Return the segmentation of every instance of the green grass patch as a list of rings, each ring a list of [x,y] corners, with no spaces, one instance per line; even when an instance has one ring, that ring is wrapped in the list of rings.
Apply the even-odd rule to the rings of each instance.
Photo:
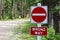
[[[21,40],[36,40],[36,36],[31,36],[33,35],[22,33],[24,34],[20,35],[22,37],[19,37],[23,39]]]
[[[34,36],[30,35],[30,30],[31,26],[36,26],[36,24],[32,24],[29,22],[23,26],[22,27],[22,32],[23,34],[21,36],[22,40],[36,40],[36,36]]]
[[[29,22],[25,24],[19,24],[17,28],[17,29],[14,30],[14,34],[18,34],[22,29],[22,34],[20,36],[21,39],[24,40],[36,40],[36,36],[34,36],[30,35],[30,27],[32,26],[36,26],[36,24],[32,24]]]

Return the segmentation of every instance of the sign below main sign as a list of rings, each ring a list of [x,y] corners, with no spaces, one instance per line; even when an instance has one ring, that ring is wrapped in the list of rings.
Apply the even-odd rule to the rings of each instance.
[[[31,35],[42,36],[46,36],[47,34],[47,28],[43,27],[31,27]]]

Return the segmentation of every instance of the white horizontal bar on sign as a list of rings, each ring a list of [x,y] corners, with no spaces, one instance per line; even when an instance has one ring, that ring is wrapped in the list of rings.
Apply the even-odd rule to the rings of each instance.
[[[31,15],[34,16],[45,16],[47,14],[42,13],[44,14],[40,13],[41,14],[36,13]]]

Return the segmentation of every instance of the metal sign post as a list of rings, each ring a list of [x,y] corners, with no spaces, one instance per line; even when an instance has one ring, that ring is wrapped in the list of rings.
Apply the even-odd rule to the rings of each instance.
[[[37,36],[37,40],[41,40],[41,36]],[[37,23],[37,27],[41,27],[41,24],[39,23]],[[41,3],[38,3],[37,6],[41,6]]]

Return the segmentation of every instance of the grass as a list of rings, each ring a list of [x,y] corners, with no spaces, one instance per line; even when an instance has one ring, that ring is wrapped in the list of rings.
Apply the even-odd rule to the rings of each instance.
[[[34,36],[30,35],[30,27],[32,26],[36,26],[36,24],[32,24],[29,22],[23,26],[22,29],[22,34],[23,32],[22,36],[21,34],[22,40],[36,40],[36,36]]]
[[[19,36],[20,39],[25,40],[36,40],[36,36],[34,36],[30,35],[30,27],[32,26],[36,26],[36,24],[32,24],[29,22],[25,24],[22,24],[18,25],[18,27],[19,28],[15,29],[14,34],[18,34],[20,32],[20,28],[22,30],[22,34],[20,35]],[[17,40],[18,40],[18,39],[17,38]]]

